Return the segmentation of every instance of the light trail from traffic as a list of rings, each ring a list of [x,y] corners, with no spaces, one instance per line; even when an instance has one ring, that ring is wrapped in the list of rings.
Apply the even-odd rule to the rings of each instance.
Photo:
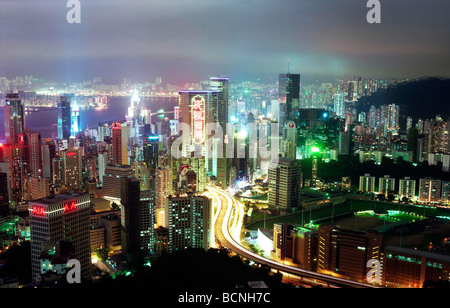
[[[244,212],[243,206],[232,196],[226,191],[211,186],[207,189],[217,197],[217,202],[219,210],[215,222],[215,235],[220,244],[241,256],[257,263],[266,265],[270,267],[293,275],[315,279],[331,284],[348,287],[361,288],[381,288],[377,286],[333,276],[323,274],[280,263],[252,252],[247,249],[240,244],[240,233],[242,229],[242,224]],[[228,227],[230,222],[232,222],[232,228]],[[234,207],[236,214],[232,216]],[[222,201],[226,199],[226,204]]]

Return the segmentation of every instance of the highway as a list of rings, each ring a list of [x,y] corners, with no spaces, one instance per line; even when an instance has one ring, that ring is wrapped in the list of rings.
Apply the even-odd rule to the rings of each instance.
[[[358,288],[381,288],[376,286],[319,273],[280,263],[257,254],[247,249],[240,244],[240,236],[244,214],[244,210],[243,205],[238,202],[234,197],[224,190],[209,186],[208,190],[216,205],[216,211],[214,217],[214,227],[215,237],[221,246],[225,247],[237,254],[256,263],[269,266],[271,268],[293,275],[321,281],[326,283],[331,286]]]

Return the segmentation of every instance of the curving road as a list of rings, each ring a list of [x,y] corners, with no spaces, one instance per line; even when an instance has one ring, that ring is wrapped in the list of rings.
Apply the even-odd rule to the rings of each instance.
[[[257,263],[266,265],[270,267],[293,275],[315,279],[334,285],[343,287],[362,288],[380,288],[376,286],[354,281],[306,270],[296,267],[283,264],[254,253],[243,247],[240,243],[240,236],[244,212],[243,205],[236,201],[234,197],[230,195],[227,191],[210,186],[208,189],[216,204],[216,210],[214,218],[214,227],[215,237],[221,246],[228,248],[237,254],[247,259],[252,260]]]

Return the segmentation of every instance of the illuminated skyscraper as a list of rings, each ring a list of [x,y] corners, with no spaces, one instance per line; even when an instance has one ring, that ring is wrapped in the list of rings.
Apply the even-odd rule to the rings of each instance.
[[[81,149],[67,149],[69,150],[59,151],[59,154],[62,159],[63,165],[63,183],[68,189],[77,191],[83,189],[83,175],[82,164]]]
[[[127,124],[126,122],[122,123],[118,122],[114,122],[112,129],[112,149],[113,147],[112,163],[115,165],[128,165],[128,139]]]
[[[77,103],[75,102],[73,105],[72,109],[71,107],[71,137],[75,138],[77,134],[81,131],[80,120],[80,109]]]
[[[179,102],[180,122],[189,126],[190,132],[189,136],[183,135],[184,139],[181,150],[181,155],[189,159],[197,167],[202,165],[204,169],[201,170],[202,174],[197,174],[197,178],[200,182],[196,190],[200,192],[206,187],[207,175],[212,175],[212,170],[213,162],[212,151],[207,149],[205,142],[208,138],[212,136],[212,131],[217,130],[217,126],[207,132],[207,124],[217,125],[213,115],[213,106],[217,106],[217,91],[179,91]],[[196,162],[196,160],[202,160],[202,162]],[[180,127],[181,131],[184,128]],[[218,145],[217,149],[221,148]]]
[[[222,138],[223,142],[221,141],[214,143],[212,162],[213,166],[212,171],[213,175],[216,176],[216,183],[223,188],[228,187],[229,174],[229,170],[231,162],[229,158],[226,157],[225,144],[229,139],[226,133],[226,126],[229,121],[228,109],[229,103],[229,78],[212,77],[210,80],[210,87],[212,91],[217,91],[217,99],[213,100],[212,111],[215,123],[219,124],[222,129],[221,135],[217,136],[218,132],[216,134],[217,138]]]
[[[285,123],[288,121],[293,121],[298,123],[298,114],[300,106],[300,74],[292,74],[288,72],[287,74],[279,74],[279,99],[280,103],[279,122],[280,128],[283,128]]]
[[[340,92],[338,93],[336,93],[334,99],[334,112],[337,118],[345,118],[346,116],[346,110],[345,99],[345,94]]]
[[[15,93],[11,94],[6,94],[6,103],[4,107],[5,138],[7,144],[16,144],[23,143],[23,136],[25,129],[25,122],[23,106],[20,98],[18,94]]]
[[[72,129],[71,128],[71,103],[72,97],[68,95],[60,96],[59,107],[58,132],[58,138],[61,139],[69,139],[71,136]]]
[[[28,173],[33,177],[38,177],[42,176],[43,167],[42,158],[42,149],[41,134],[37,132],[27,131],[25,134],[25,140],[26,158],[28,166]]]

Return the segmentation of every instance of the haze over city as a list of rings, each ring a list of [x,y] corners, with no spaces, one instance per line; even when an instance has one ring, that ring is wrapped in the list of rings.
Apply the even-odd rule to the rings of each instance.
[[[291,71],[302,73],[302,82],[326,81],[362,76],[369,78],[401,79],[428,76],[449,77],[450,65],[447,57],[450,50],[449,30],[450,24],[448,17],[449,3],[441,0],[419,1],[382,1],[381,24],[369,24],[366,20],[366,1],[352,0],[341,1],[243,0],[222,1],[184,0],[149,1],[81,1],[81,24],[66,23],[66,0],[21,1],[1,1],[0,6],[0,71],[8,77],[32,75],[56,82],[75,82],[102,76],[105,82],[119,82],[125,77],[143,81],[162,76],[164,81],[174,84],[182,84],[216,75],[225,75],[236,80],[255,79],[274,81],[279,71],[287,71],[287,60],[291,61]]]

